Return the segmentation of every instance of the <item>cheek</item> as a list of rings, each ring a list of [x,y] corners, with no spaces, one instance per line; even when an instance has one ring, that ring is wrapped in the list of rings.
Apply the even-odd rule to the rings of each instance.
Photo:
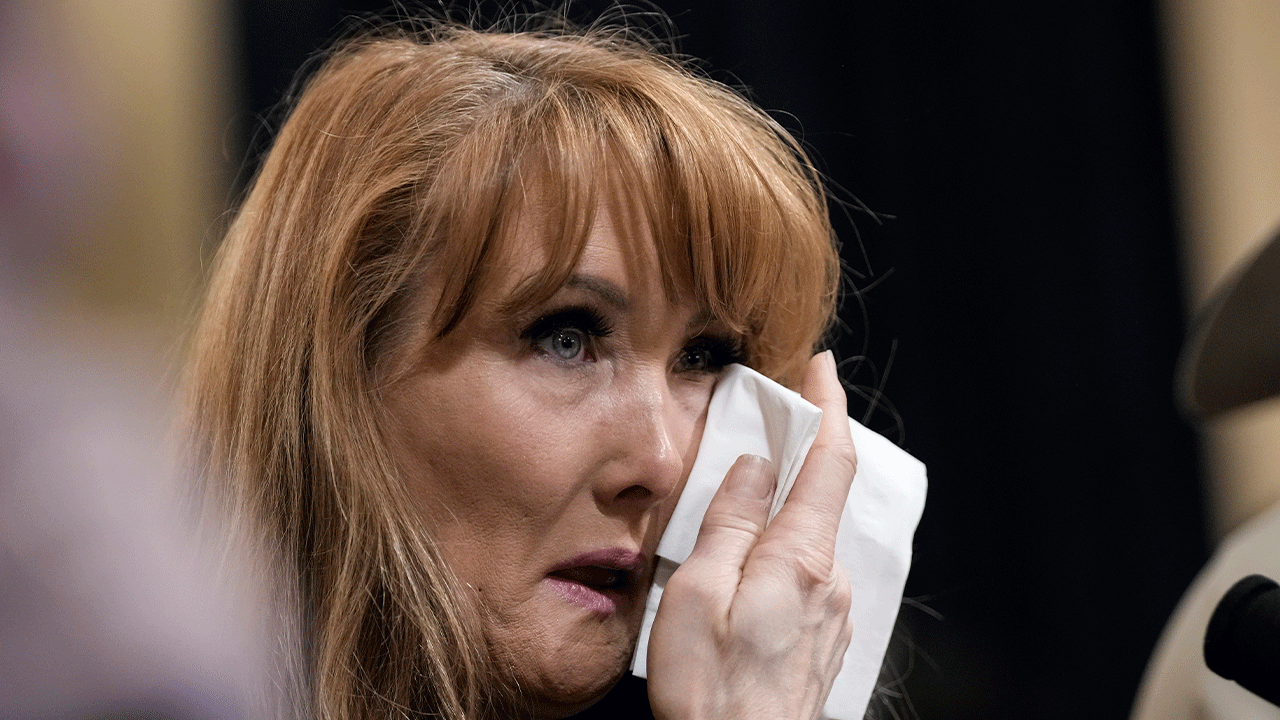
[[[700,447],[711,396],[714,390],[715,382],[691,382],[685,385],[675,385],[672,390],[673,402],[677,416],[677,422],[675,434],[684,459],[684,473],[687,477]]]
[[[445,380],[419,383],[406,397],[417,402],[401,402],[394,412],[401,419],[397,453],[409,492],[440,543],[455,548],[509,544],[508,549],[526,546],[530,535],[559,514],[572,499],[584,459],[572,441],[583,429],[567,427],[564,420],[532,403],[522,402],[510,383]]]
[[[675,491],[660,505],[656,519],[657,536],[664,531],[672,515],[700,449],[713,385],[709,386],[704,384],[676,393],[679,414],[673,435],[683,461],[683,468],[680,481]]]

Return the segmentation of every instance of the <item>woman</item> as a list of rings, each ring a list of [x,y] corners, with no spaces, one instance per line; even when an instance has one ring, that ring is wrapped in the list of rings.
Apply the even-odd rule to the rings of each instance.
[[[333,54],[298,98],[220,251],[194,341],[190,407],[199,474],[237,529],[286,567],[265,572],[298,609],[296,633],[280,631],[299,715],[325,718],[567,716],[597,704],[624,673],[636,640],[656,544],[698,447],[708,397],[723,366],[742,361],[827,408],[823,427],[782,514],[763,530],[773,480],[758,459],[740,459],[713,504],[694,555],[668,584],[650,642],[648,696],[656,717],[813,717],[820,711],[848,639],[849,585],[831,559],[835,529],[856,463],[831,354],[812,355],[833,314],[839,264],[817,174],[793,140],[758,108],[620,32],[499,34],[445,26],[426,39],[401,37],[355,41]]]

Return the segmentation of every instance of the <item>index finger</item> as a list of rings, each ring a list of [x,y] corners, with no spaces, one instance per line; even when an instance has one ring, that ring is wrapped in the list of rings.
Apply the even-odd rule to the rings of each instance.
[[[802,397],[818,406],[823,412],[816,438],[806,457],[789,495],[771,525],[806,528],[798,531],[815,533],[833,547],[842,512],[857,468],[857,454],[852,440],[847,413],[847,399],[837,375],[834,358],[829,350],[812,357],[807,369],[802,389]]]

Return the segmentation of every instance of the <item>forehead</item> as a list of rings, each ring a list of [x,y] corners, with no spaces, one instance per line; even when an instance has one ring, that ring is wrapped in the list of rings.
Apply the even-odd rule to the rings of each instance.
[[[499,240],[497,263],[500,267],[492,289],[476,288],[509,314],[544,301],[566,284],[574,275],[589,274],[608,278],[617,286],[665,294],[668,301],[686,300],[695,295],[683,278],[687,273],[674,268],[655,237],[650,216],[639,203],[606,186],[588,193],[550,192],[545,184],[526,190],[507,227],[506,237]]]
[[[618,305],[625,304],[626,297],[612,298],[613,293],[620,291],[625,295],[644,293],[664,294],[668,301],[688,301],[691,295],[687,288],[668,288],[663,278],[661,257],[647,218],[624,203],[599,202],[587,218],[580,242],[566,236],[563,220],[544,203],[529,204],[521,211],[509,246],[500,301],[505,307],[535,304],[565,286],[585,286]],[[564,252],[566,246],[576,246],[573,253]],[[604,286],[592,280],[604,280]]]

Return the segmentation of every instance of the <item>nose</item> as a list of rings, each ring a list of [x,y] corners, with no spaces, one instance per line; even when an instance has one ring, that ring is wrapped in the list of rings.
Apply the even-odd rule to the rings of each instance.
[[[642,381],[631,383],[613,409],[607,431],[612,436],[606,441],[613,445],[611,469],[599,478],[594,489],[596,502],[615,511],[644,511],[672,496],[679,488],[696,451],[701,429],[701,411],[695,412],[672,393],[665,373],[651,373]]]

